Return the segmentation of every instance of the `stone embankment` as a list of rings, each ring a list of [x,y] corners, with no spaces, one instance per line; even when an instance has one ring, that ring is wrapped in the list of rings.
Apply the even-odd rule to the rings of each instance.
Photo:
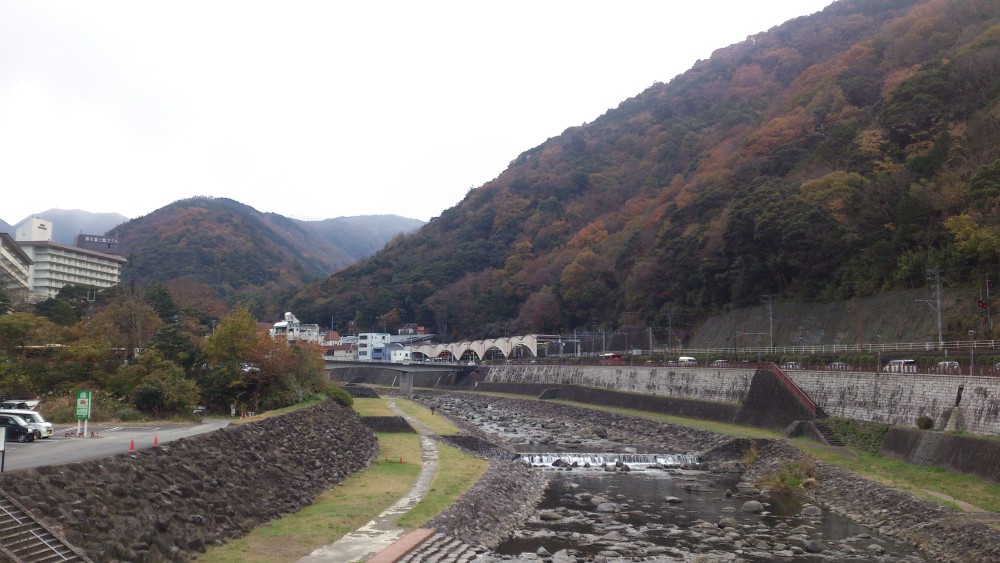
[[[602,447],[644,446],[662,451],[687,452],[713,457],[712,467],[741,466],[741,461],[756,458],[753,468],[743,476],[743,484],[729,496],[707,490],[706,502],[728,502],[736,511],[715,521],[700,521],[684,530],[666,526],[678,541],[668,550],[643,545],[643,539],[632,527],[622,525],[633,509],[627,501],[595,503],[594,497],[565,492],[576,504],[556,510],[538,511],[533,505],[518,515],[528,514],[527,525],[546,521],[581,522],[593,525],[594,539],[576,535],[573,540],[577,545],[589,541],[605,547],[605,555],[647,559],[716,555],[726,561],[741,561],[741,555],[756,558],[800,558],[819,561],[860,560],[914,560],[913,555],[897,556],[885,551],[891,542],[919,550],[922,555],[933,561],[1000,561],[1000,531],[951,510],[818,461],[818,479],[814,487],[803,492],[811,503],[802,515],[819,522],[827,511],[843,515],[877,533],[880,539],[862,534],[845,540],[826,541],[807,526],[791,528],[752,526],[740,521],[739,513],[766,510],[762,493],[750,484],[759,475],[806,454],[782,441],[733,439],[707,432],[610,413],[545,402],[475,395],[421,392],[417,399],[435,407],[482,440],[491,441],[500,449],[512,443],[536,445],[545,451],[590,451]],[[478,485],[434,523],[441,530],[470,542],[492,546],[495,539],[469,527],[478,520],[486,521],[509,511],[511,504],[500,504],[510,485],[497,474],[488,474]],[[532,555],[527,559],[550,561],[576,561],[572,550]],[[518,482],[515,492],[525,502],[537,497],[524,493],[527,477],[516,477],[512,470],[503,476]],[[710,479],[690,486],[712,487]],[[505,558],[487,554],[481,562]],[[663,510],[670,510],[671,499],[665,499]],[[751,443],[756,455],[746,455]],[[513,527],[508,519],[504,528]],[[638,544],[644,551],[633,551]]]
[[[254,527],[309,505],[315,496],[366,466],[377,456],[378,444],[374,434],[363,425],[355,412],[328,400],[312,408],[175,441],[161,446],[92,461],[3,473],[0,477],[0,486],[30,511],[98,562],[188,561],[209,546],[244,534]]]

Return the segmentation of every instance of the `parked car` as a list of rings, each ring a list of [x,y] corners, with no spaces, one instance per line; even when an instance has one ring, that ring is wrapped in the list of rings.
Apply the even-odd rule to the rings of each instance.
[[[842,371],[846,371],[850,369],[849,365],[844,362],[832,362],[829,366],[829,370]]]
[[[781,367],[782,370],[799,370],[803,369],[801,362],[784,362]]]
[[[915,360],[911,359],[902,359],[900,360],[892,360],[885,365],[882,370],[883,372],[892,373],[917,373],[917,366]]]
[[[961,369],[960,364],[956,361],[942,361],[937,363],[936,368],[936,373],[948,373],[955,374],[959,373]]]
[[[35,440],[35,433],[22,418],[16,415],[8,414],[0,414],[0,426],[5,427],[6,439],[21,442],[30,442]]]
[[[0,402],[0,409],[11,409],[34,410],[40,402],[39,400],[31,400],[7,399]]]
[[[51,437],[53,430],[52,424],[44,419],[43,415],[37,411],[17,409],[0,409],[0,414],[8,414],[15,415],[23,419],[29,428],[35,432],[36,439],[47,438]]]
[[[729,365],[729,361],[725,359],[720,359],[713,361],[711,365],[713,367],[728,367]]]

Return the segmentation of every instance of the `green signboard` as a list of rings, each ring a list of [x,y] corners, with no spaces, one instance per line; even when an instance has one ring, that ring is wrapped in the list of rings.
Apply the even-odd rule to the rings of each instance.
[[[87,420],[90,418],[91,410],[91,391],[78,391],[76,395],[76,418],[79,420]]]

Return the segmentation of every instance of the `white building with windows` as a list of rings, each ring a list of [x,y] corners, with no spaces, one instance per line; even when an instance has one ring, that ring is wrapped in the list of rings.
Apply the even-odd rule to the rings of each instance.
[[[391,341],[391,335],[387,333],[362,333],[357,335],[357,355],[359,361],[387,362],[390,360],[390,356],[388,347]]]
[[[0,288],[14,300],[21,301],[26,300],[30,291],[29,279],[31,267],[33,263],[26,253],[20,248],[9,234],[0,232]]]
[[[18,240],[17,244],[33,263],[29,271],[28,283],[34,293],[43,298],[55,297],[61,288],[67,285],[91,286],[100,289],[116,286],[120,283],[122,265],[128,262],[124,257],[69,246],[49,241],[32,241]]]
[[[53,224],[50,221],[37,217],[33,217],[28,220],[22,222],[15,230],[15,237],[18,242],[37,241],[52,241]]]
[[[308,324],[302,323],[290,312],[286,312],[284,316],[284,320],[276,322],[269,331],[271,338],[284,338],[288,342],[306,341],[321,344],[326,333],[321,333],[319,325],[313,324]]]

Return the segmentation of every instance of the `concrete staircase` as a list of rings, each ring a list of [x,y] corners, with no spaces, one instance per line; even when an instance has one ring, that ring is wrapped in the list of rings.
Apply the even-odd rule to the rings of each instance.
[[[83,554],[57,537],[18,505],[4,493],[0,493],[0,553],[8,560],[17,563],[91,562]]]
[[[813,421],[813,423],[816,429],[820,434],[828,445],[835,446],[844,446],[843,443],[822,419],[817,419]]]
[[[456,538],[440,533],[436,533],[397,561],[401,562],[426,562],[455,563],[466,563],[487,552],[486,548],[468,544]]]

